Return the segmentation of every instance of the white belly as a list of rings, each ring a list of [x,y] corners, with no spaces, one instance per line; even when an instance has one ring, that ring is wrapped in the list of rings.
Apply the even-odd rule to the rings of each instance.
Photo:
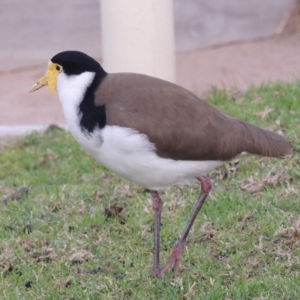
[[[185,184],[189,184],[195,181],[195,177],[203,175],[217,167],[223,164],[221,161],[176,161],[172,159],[167,159],[157,156],[154,146],[149,141],[145,135],[141,134],[134,130],[117,126],[107,126],[101,130],[97,130],[89,137],[79,130],[74,130],[74,127],[70,129],[75,138],[81,145],[85,149],[95,157],[99,162],[112,171],[125,178],[143,187],[154,190],[163,189],[176,184],[180,185]]]

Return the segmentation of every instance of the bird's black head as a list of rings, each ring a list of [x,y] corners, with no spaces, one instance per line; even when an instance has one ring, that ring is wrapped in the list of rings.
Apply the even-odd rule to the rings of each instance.
[[[79,51],[65,51],[59,53],[54,56],[51,60],[52,63],[57,64],[63,67],[63,71],[68,75],[78,75],[84,72],[95,72],[96,74],[104,76],[106,73],[103,69],[98,62],[91,57],[86,54]]]

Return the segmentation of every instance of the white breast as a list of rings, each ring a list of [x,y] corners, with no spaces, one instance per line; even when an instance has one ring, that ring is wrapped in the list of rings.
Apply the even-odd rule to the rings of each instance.
[[[162,158],[156,155],[155,150],[155,146],[151,144],[146,136],[132,129],[115,126],[106,126],[102,129],[97,129],[90,135],[83,133],[79,126],[80,120],[78,113],[78,108],[80,103],[87,88],[91,83],[95,74],[90,72],[86,72],[79,75],[72,76],[68,76],[61,72],[58,77],[57,89],[69,130],[80,145],[90,153],[101,163],[109,169],[123,177],[146,188],[156,190],[162,189],[177,184],[188,184],[194,181],[196,176],[204,175],[218,166],[222,165],[222,161],[178,161]]]
[[[74,75],[68,76],[63,72],[58,74],[57,83],[57,90],[60,101],[62,105],[63,110],[68,128],[72,134],[79,144],[86,148],[88,141],[83,133],[80,128],[79,104],[80,104],[83,98],[85,92],[88,87],[92,82],[94,78],[95,74],[94,72],[85,72],[79,75]]]

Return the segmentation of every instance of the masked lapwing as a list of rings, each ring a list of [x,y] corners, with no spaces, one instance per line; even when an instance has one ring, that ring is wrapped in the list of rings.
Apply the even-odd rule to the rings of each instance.
[[[256,155],[279,158],[291,153],[291,145],[283,136],[260,128],[221,112],[189,91],[175,84],[154,77],[132,73],[107,73],[96,60],[81,52],[75,51],[65,51],[56,55],[49,61],[47,74],[32,87],[31,92],[48,85],[51,94],[57,90],[68,128],[78,143],[98,161],[110,170],[150,191],[154,213],[154,248],[153,273],[159,277],[173,265],[173,276],[178,272],[180,258],[193,223],[211,189],[211,182],[205,175],[225,162],[243,155]],[[162,202],[158,191],[174,185],[190,184],[197,180],[201,186],[201,192],[181,237],[174,246],[166,264],[162,268],[159,261]]]

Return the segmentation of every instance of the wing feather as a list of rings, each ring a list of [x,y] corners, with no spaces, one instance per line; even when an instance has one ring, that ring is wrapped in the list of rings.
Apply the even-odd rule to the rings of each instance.
[[[154,144],[158,155],[162,157],[178,160],[228,160],[244,152],[273,157],[279,157],[288,154],[291,150],[291,145],[284,137],[239,120],[219,111],[187,90],[177,85],[149,76],[130,73],[115,73],[106,76],[95,95],[95,105],[105,105],[108,125],[114,125],[132,128],[148,136],[149,140]]]

